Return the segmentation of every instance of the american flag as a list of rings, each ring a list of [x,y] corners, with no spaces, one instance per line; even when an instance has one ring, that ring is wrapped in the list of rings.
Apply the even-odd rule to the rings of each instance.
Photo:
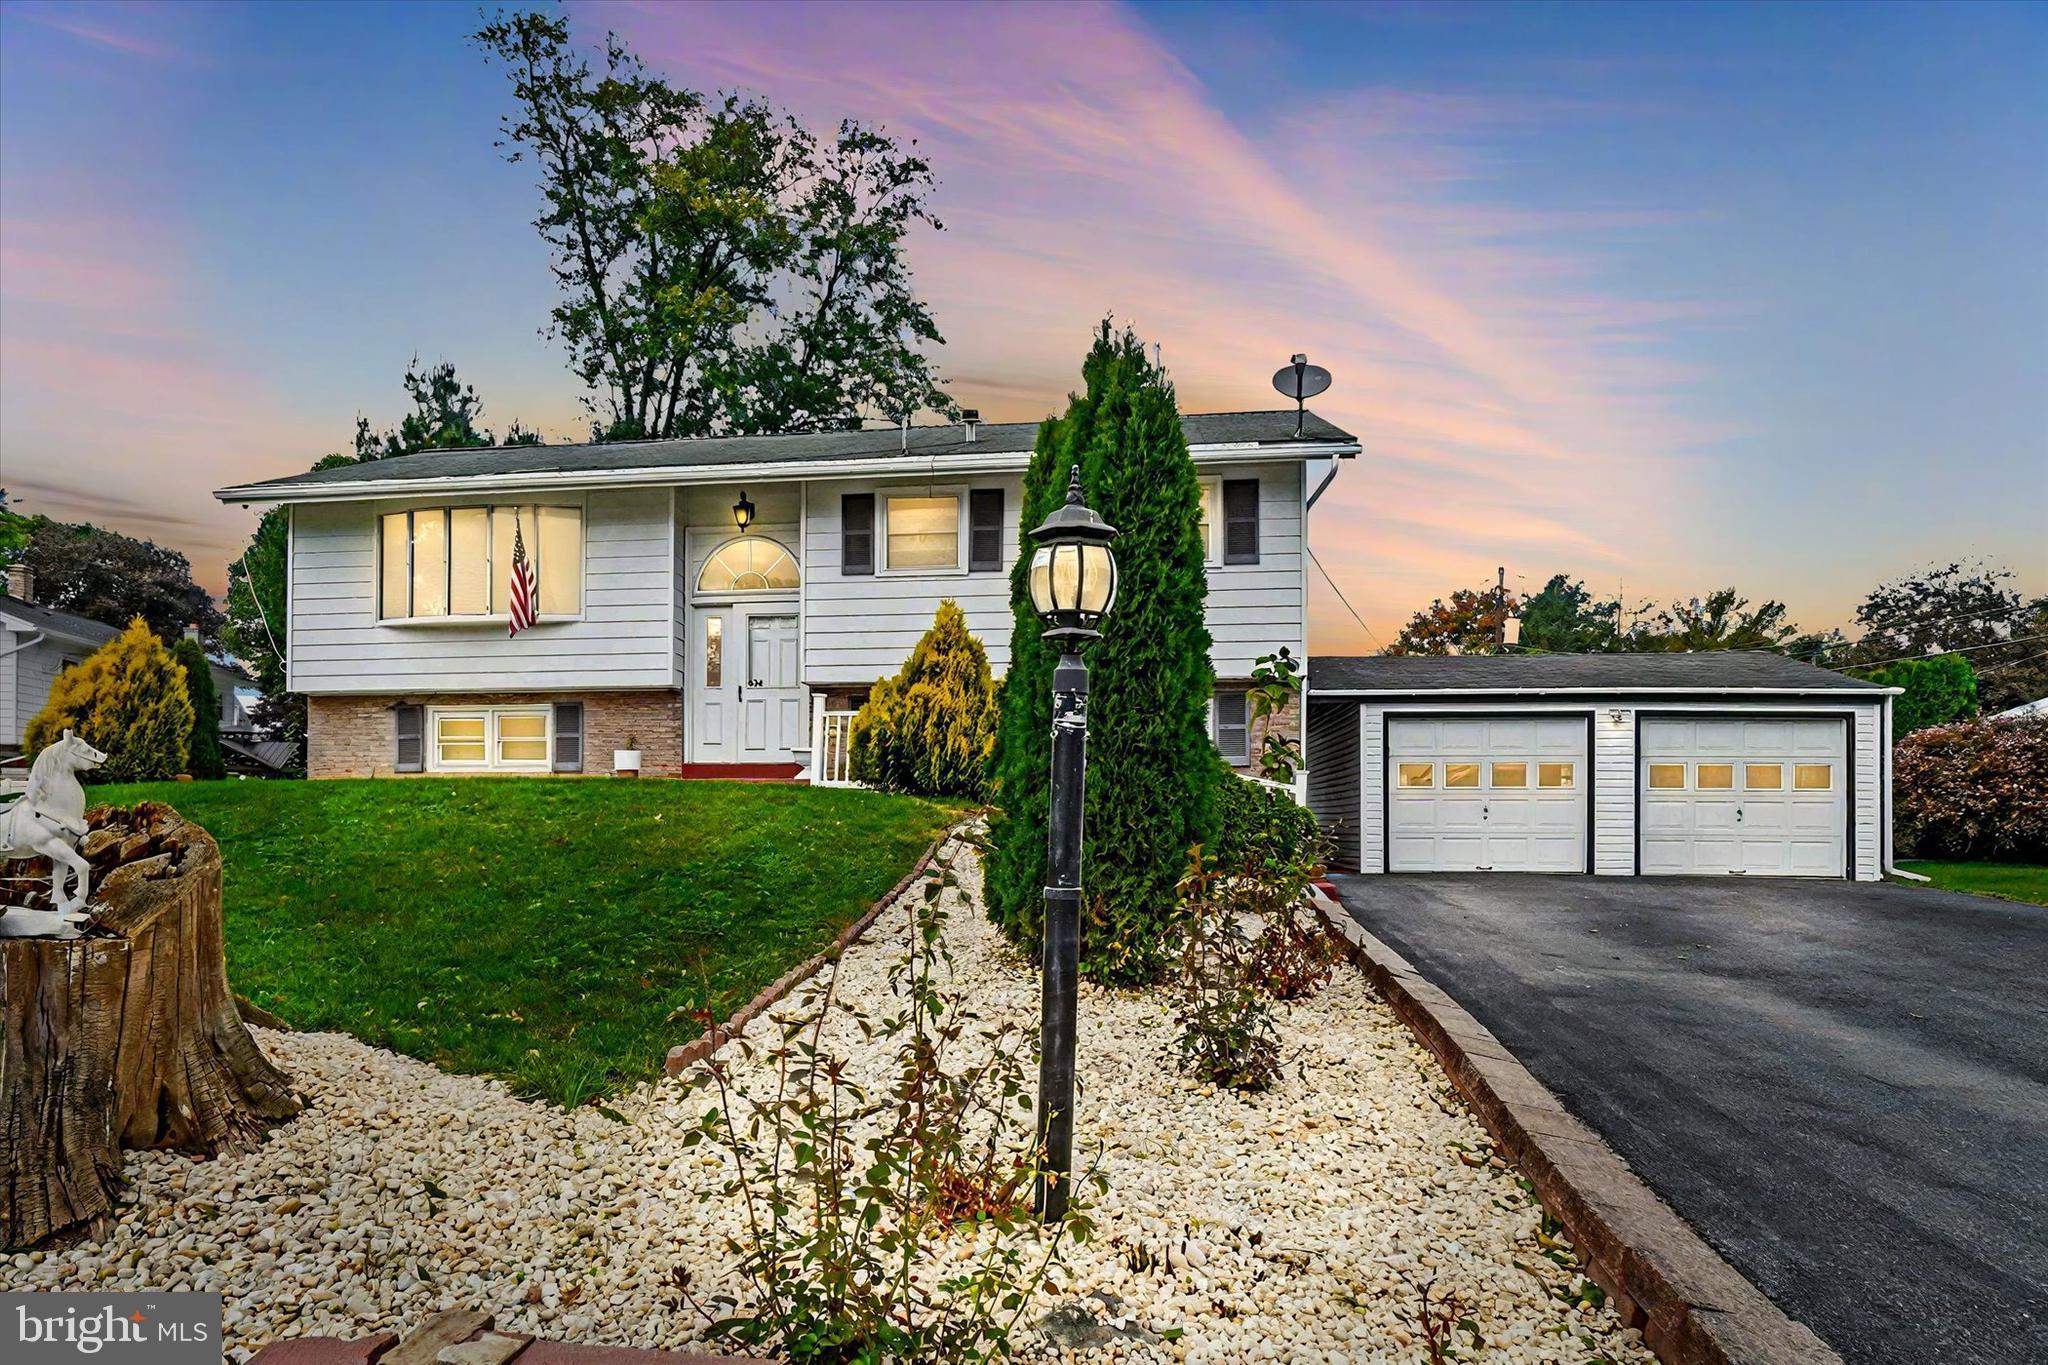
[[[537,621],[538,584],[533,567],[527,555],[517,513],[514,517],[515,534],[509,591],[509,636],[515,636],[520,630],[534,626]]]

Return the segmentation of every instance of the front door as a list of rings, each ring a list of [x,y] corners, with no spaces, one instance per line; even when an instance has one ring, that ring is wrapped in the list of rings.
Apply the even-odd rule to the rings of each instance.
[[[803,720],[799,681],[797,617],[793,614],[746,611],[745,675],[740,696],[740,762],[786,762],[792,760],[792,750],[801,744]]]
[[[779,763],[795,761],[792,751],[805,740],[798,658],[798,617],[786,604],[697,606],[693,611],[691,650],[689,749],[693,763]]]

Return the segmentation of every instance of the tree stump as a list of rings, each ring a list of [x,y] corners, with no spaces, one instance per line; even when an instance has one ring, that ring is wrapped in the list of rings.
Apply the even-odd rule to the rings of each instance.
[[[145,802],[131,809],[94,808],[80,850],[93,865],[92,917],[84,938],[0,939],[0,1247],[23,1247],[106,1217],[121,1186],[122,1148],[167,1148],[207,1156],[244,1152],[301,1109],[287,1076],[264,1058],[238,1014],[226,977],[221,902],[221,860],[215,840],[168,805]],[[41,859],[10,865],[15,875],[0,880],[0,900],[47,904],[47,881],[30,882]]]

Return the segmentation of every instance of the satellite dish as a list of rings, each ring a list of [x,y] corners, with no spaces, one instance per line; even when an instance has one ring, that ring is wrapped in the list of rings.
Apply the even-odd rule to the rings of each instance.
[[[1309,364],[1304,354],[1295,354],[1290,364],[1276,371],[1273,377],[1273,386],[1282,395],[1294,399],[1297,404],[1297,424],[1294,436],[1298,439],[1304,435],[1305,400],[1329,390],[1332,380],[1330,372],[1325,368]]]

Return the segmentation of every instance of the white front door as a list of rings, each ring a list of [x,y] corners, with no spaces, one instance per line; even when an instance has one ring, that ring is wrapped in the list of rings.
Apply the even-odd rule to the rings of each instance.
[[[1642,829],[1640,871],[1646,875],[1732,874],[1831,877],[1846,876],[1846,723],[1839,720],[1645,718],[1641,725],[1639,769]]]
[[[1395,718],[1388,721],[1388,870],[1394,872],[1487,871],[1585,872],[1586,868],[1586,721],[1582,716],[1475,718]]]
[[[795,614],[745,611],[745,676],[740,683],[740,762],[787,762],[806,738],[798,666],[798,618]]]
[[[786,602],[693,607],[690,653],[688,749],[693,763],[778,763],[795,761],[792,751],[805,741],[802,691],[799,676],[797,615]]]

